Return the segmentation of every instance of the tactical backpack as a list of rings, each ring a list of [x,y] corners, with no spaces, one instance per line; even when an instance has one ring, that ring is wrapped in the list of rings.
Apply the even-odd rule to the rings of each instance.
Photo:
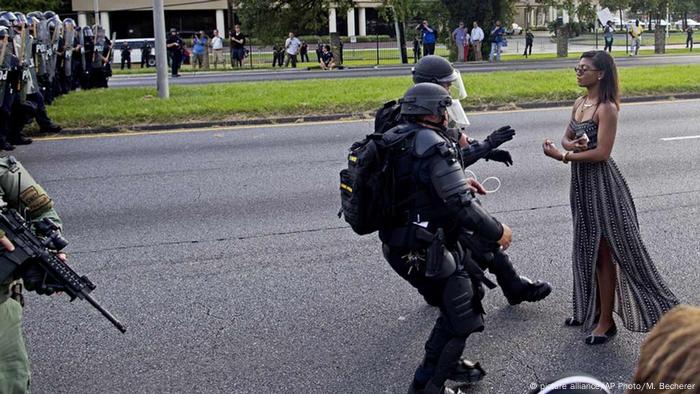
[[[401,118],[400,114],[401,106],[395,99],[384,104],[382,108],[377,111],[375,118],[374,128],[375,133],[384,133],[401,123]]]
[[[357,234],[362,235],[368,234],[381,229],[391,223],[393,206],[391,185],[392,186],[390,160],[392,148],[398,145],[420,128],[419,126],[400,125],[395,127],[408,127],[412,129],[404,132],[402,138],[392,141],[391,146],[383,140],[384,132],[377,132],[367,135],[363,140],[355,142],[350,148],[348,156],[348,167],[340,171],[340,184],[341,206],[338,217],[344,216],[345,220]]]

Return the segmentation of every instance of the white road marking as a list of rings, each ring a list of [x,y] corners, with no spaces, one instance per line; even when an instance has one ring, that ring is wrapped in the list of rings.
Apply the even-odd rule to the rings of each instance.
[[[675,137],[661,138],[662,141],[673,141],[677,140],[696,139],[700,139],[700,135],[696,135],[692,136],[687,136]]]

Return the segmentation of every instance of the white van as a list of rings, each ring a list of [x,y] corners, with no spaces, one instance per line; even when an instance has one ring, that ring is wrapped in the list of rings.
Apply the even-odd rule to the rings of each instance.
[[[147,63],[149,67],[155,67],[156,63],[155,54],[155,42],[154,38],[139,38],[135,39],[117,39],[113,44],[113,64],[121,64],[121,49],[127,42],[131,48],[131,60],[132,66],[141,63],[142,49],[147,43],[151,48]]]

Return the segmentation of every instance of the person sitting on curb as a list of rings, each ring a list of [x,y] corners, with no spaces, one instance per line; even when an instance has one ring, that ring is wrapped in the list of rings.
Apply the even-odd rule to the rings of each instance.
[[[336,66],[334,56],[329,45],[325,44],[323,47],[320,61],[320,65],[323,70],[331,70]]]

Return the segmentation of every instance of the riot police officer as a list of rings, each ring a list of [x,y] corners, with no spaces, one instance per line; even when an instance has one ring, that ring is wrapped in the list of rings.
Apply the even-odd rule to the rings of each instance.
[[[468,138],[465,132],[469,122],[458,99],[465,99],[467,94],[459,71],[453,68],[451,64],[442,57],[432,55],[423,57],[412,70],[414,83],[430,83],[438,85],[448,90],[452,99],[447,109],[450,119],[450,126],[442,132],[456,145],[462,165],[466,167],[481,159],[497,161],[509,165],[513,164],[510,152],[498,148],[513,137],[516,131],[507,126],[494,131],[483,141]],[[465,237],[465,244],[482,269],[487,269],[495,275],[503,293],[512,306],[524,301],[535,302],[543,299],[551,293],[551,285],[542,281],[532,281],[526,277],[518,275],[507,254],[503,250],[479,237]],[[385,131],[403,122],[401,112],[402,106],[390,102],[377,112],[375,123],[375,132]],[[429,304],[436,305],[439,301],[432,298],[430,293],[424,293],[411,277],[410,282],[419,290]]]
[[[14,281],[19,277],[19,273],[12,271],[7,276],[3,275],[9,271],[8,266],[0,266],[0,301],[0,393],[23,393],[28,392],[29,380],[29,362],[22,334],[21,323],[21,285]],[[61,221],[53,206],[53,202],[40,185],[36,183],[23,166],[12,157],[1,157],[0,162],[0,204],[8,206],[15,209],[26,208],[31,223],[39,223],[45,218],[49,218],[60,227]],[[0,253],[5,250],[13,251],[14,247],[5,235],[0,233]],[[59,253],[58,257],[65,260],[65,255]],[[0,259],[0,265],[8,263]]]
[[[5,25],[8,21],[4,18],[0,18],[0,125],[0,150],[14,150],[14,145],[29,144],[32,140],[14,132],[11,126],[11,119],[13,107],[18,98],[18,93],[21,73],[19,61],[13,52],[13,46],[10,42],[12,32],[12,28],[8,29]]]
[[[410,390],[428,393],[452,392],[444,386],[446,380],[470,380],[481,376],[474,376],[473,366],[460,361],[467,337],[474,332],[483,331],[483,310],[481,305],[483,272],[472,258],[465,237],[479,237],[484,242],[507,249],[513,237],[510,228],[489,215],[474,195],[474,190],[483,190],[476,180],[467,178],[460,161],[458,145],[447,136],[448,115],[447,108],[453,103],[449,92],[439,85],[431,83],[420,83],[409,89],[400,101],[400,113],[405,123],[386,132],[382,138],[387,146],[397,146],[396,141],[401,141],[400,148],[391,153],[390,172],[394,190],[389,194],[412,197],[393,202],[391,225],[379,231],[385,258],[396,272],[406,279],[437,306],[441,312],[425,345],[425,355],[414,376]]]
[[[111,50],[111,41],[106,36],[104,28],[99,25],[95,25],[94,28],[95,35],[94,42],[94,50],[92,53],[92,65],[90,77],[91,86],[97,88],[107,88],[108,86],[107,80],[110,72],[109,66]]]
[[[10,127],[14,135],[20,136],[25,125],[36,119],[40,133],[57,133],[61,131],[61,127],[53,123],[48,115],[43,96],[40,89],[34,63],[33,48],[34,39],[31,33],[37,26],[38,20],[32,16],[26,16],[19,12],[15,13],[16,19],[14,27],[15,31],[14,50],[20,62],[22,79],[20,83],[19,100],[16,100],[12,109],[11,123]]]

